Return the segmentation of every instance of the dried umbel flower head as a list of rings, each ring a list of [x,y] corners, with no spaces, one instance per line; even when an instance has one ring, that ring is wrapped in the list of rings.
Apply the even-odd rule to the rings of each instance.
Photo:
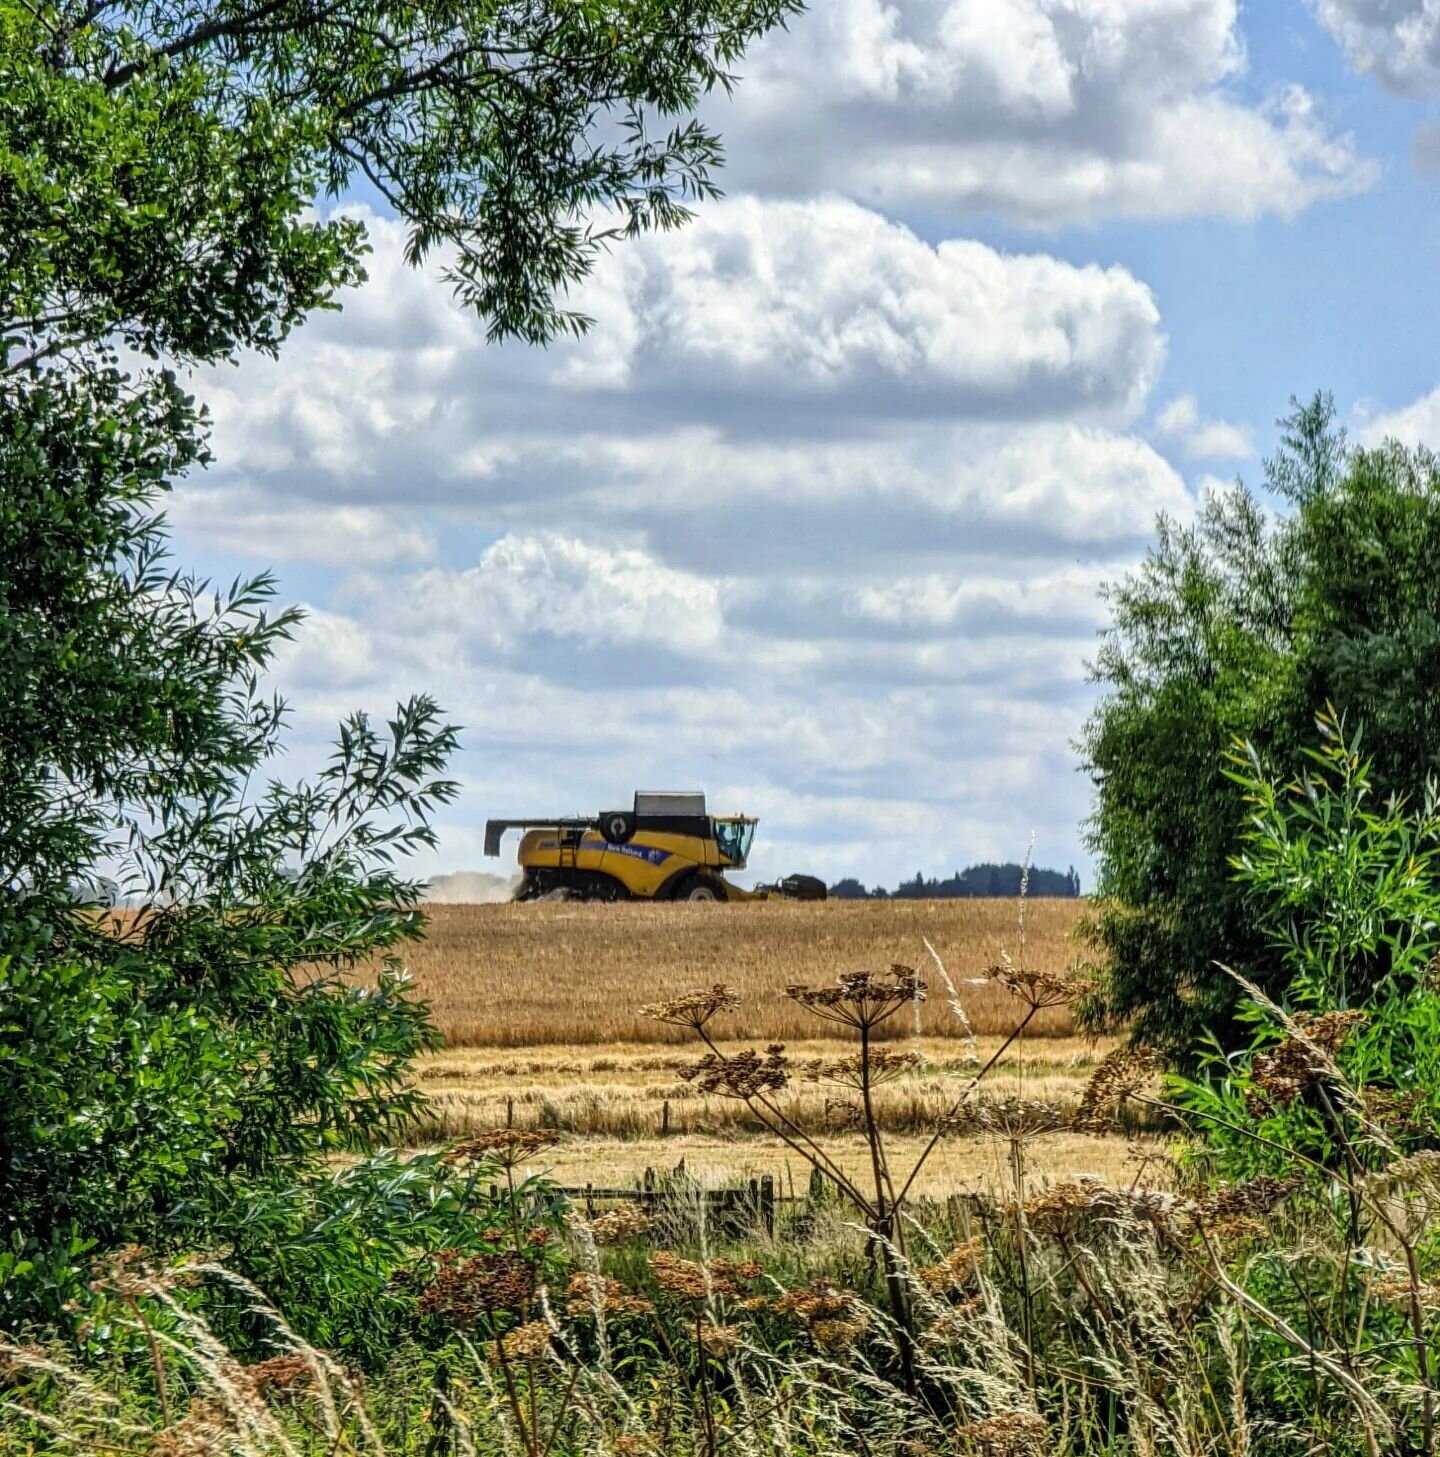
[[[472,1327],[480,1316],[500,1311],[521,1312],[528,1309],[535,1294],[537,1281],[535,1267],[520,1253],[512,1251],[463,1257],[453,1249],[439,1253],[435,1277],[420,1298],[419,1309],[426,1314],[445,1320],[452,1328],[461,1329]]]
[[[1433,1196],[1440,1195],[1440,1150],[1424,1150],[1390,1163],[1385,1169],[1369,1177],[1372,1183],[1394,1185],[1404,1188],[1417,1190]]]
[[[592,1317],[602,1312],[607,1316],[648,1314],[654,1309],[648,1300],[631,1292],[619,1280],[587,1272],[579,1272],[572,1276],[567,1286],[568,1311],[574,1317]]]
[[[980,1236],[973,1236],[955,1248],[936,1264],[917,1268],[916,1273],[921,1283],[933,1293],[941,1293],[960,1288],[970,1280],[978,1268],[984,1245]]]
[[[1172,1230],[1182,1207],[1174,1196],[1162,1191],[1134,1187],[1118,1188],[1091,1177],[1083,1177],[1077,1180],[1061,1182],[1033,1194],[1021,1206],[1026,1220],[1035,1231],[1061,1238],[1068,1236],[1084,1225],[1094,1228],[1123,1222],[1130,1225],[1145,1223],[1168,1232]]]
[[[1011,1411],[996,1414],[959,1427],[954,1434],[955,1444],[962,1450],[978,1448],[990,1457],[1014,1457],[1018,1454],[1038,1453],[1044,1450],[1048,1433],[1047,1425],[1043,1418],[1031,1412]]]
[[[743,1335],[739,1328],[706,1322],[701,1322],[699,1329],[699,1341],[706,1352],[714,1356],[723,1357],[738,1349],[742,1343]]]
[[[869,1317],[862,1309],[842,1318],[816,1320],[809,1324],[809,1333],[814,1343],[822,1349],[831,1351],[849,1349],[861,1339],[869,1327]]]
[[[492,1365],[502,1365],[511,1360],[531,1360],[544,1355],[550,1350],[551,1330],[544,1320],[537,1320],[520,1325],[507,1333],[497,1341],[489,1344],[488,1353]]]
[[[711,1052],[679,1073],[680,1079],[694,1084],[701,1092],[746,1100],[783,1089],[789,1081],[789,1066],[782,1044],[771,1044],[763,1055],[751,1048],[730,1056]]]
[[[1304,1181],[1297,1175],[1282,1177],[1262,1175],[1239,1184],[1215,1190],[1194,1202],[1194,1220],[1202,1228],[1225,1232],[1227,1227],[1245,1221],[1255,1221],[1268,1214],[1300,1187]]]
[[[1089,988],[1089,979],[1075,972],[1053,973],[1016,967],[1006,955],[999,963],[986,969],[986,979],[1004,986],[1034,1011],[1076,1003]]]
[[[256,1393],[264,1395],[280,1392],[288,1392],[307,1386],[314,1376],[314,1369],[306,1358],[296,1353],[288,1352],[242,1368],[242,1378]]]
[[[1427,1136],[1433,1130],[1434,1120],[1430,1107],[1431,1094],[1429,1089],[1417,1087],[1399,1091],[1367,1087],[1360,1091],[1365,1115],[1387,1133],[1398,1138]]]
[[[1125,1102],[1141,1090],[1162,1065],[1159,1055],[1149,1048],[1138,1046],[1117,1048],[1103,1059],[1089,1079],[1073,1122],[1076,1131],[1097,1134],[1112,1133],[1118,1125],[1118,1115]]]
[[[803,1076],[807,1082],[826,1082],[858,1090],[862,1088],[867,1075],[872,1087],[893,1081],[923,1066],[924,1059],[916,1052],[900,1052],[872,1049],[864,1059],[859,1055],[830,1060],[812,1059],[803,1064]]]
[[[848,1316],[855,1312],[859,1300],[854,1293],[846,1290],[821,1277],[808,1287],[786,1291],[774,1304],[778,1313],[793,1315],[811,1325],[818,1321],[832,1320]]]
[[[945,1119],[945,1126],[955,1132],[998,1134],[1009,1138],[1026,1137],[1059,1130],[1070,1125],[1071,1118],[1064,1108],[1052,1101],[1018,1098],[991,1099],[981,1098]]]
[[[1297,1031],[1272,1050],[1256,1054],[1251,1065],[1255,1086],[1247,1100],[1253,1115],[1262,1116],[1272,1107],[1286,1108],[1305,1090],[1323,1079],[1330,1071],[1335,1057],[1352,1031],[1367,1020],[1366,1014],[1358,1010],[1327,1012],[1319,1015],[1299,1014],[1292,1020]]]
[[[651,1227],[653,1222],[649,1214],[637,1204],[628,1203],[596,1216],[583,1226],[598,1245],[615,1245],[627,1243],[647,1232]]]
[[[794,985],[787,987],[786,995],[824,1019],[858,1028],[871,1028],[886,1020],[905,1005],[925,1001],[925,982],[913,969],[896,964],[886,973],[854,972],[841,975],[833,987],[810,988]]]
[[[708,990],[697,990],[669,1000],[640,1007],[640,1015],[650,1020],[700,1030],[718,1013],[736,1009],[741,1004],[738,995],[727,986],[717,983]]]
[[[698,1301],[708,1299],[712,1292],[712,1282],[704,1266],[662,1250],[651,1255],[649,1262],[659,1287],[666,1292],[686,1299]]]
[[[450,1164],[474,1162],[492,1162],[509,1169],[558,1143],[559,1133],[541,1129],[496,1128],[478,1133],[456,1143],[443,1155],[443,1162]]]

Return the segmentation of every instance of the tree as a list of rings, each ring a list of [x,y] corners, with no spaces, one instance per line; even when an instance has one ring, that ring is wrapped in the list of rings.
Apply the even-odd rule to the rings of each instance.
[[[1440,763],[1440,635],[1436,591],[1440,568],[1440,463],[1426,450],[1352,448],[1335,424],[1332,402],[1320,395],[1287,417],[1281,449],[1265,466],[1267,484],[1286,509],[1274,516],[1244,487],[1210,496],[1191,527],[1161,519],[1156,543],[1143,566],[1109,593],[1112,619],[1093,673],[1107,690],[1080,743],[1097,795],[1088,838],[1098,857],[1101,907],[1089,924],[1100,968],[1096,992],[1084,1010],[1092,1025],[1127,1022],[1135,1035],[1185,1058],[1203,1030],[1229,1045],[1241,1042],[1235,983],[1220,965],[1245,970],[1266,993],[1283,994],[1285,972],[1254,922],[1233,871],[1247,817],[1245,793],[1227,774],[1226,756],[1241,739],[1280,774],[1299,771],[1317,713],[1329,703],[1363,730],[1377,791],[1418,801]]]
[[[346,1233],[340,1209],[382,1208],[404,1228],[407,1197],[435,1206],[435,1180],[376,1164],[374,1199],[355,1194],[370,1165],[353,1170],[337,1202],[319,1159],[336,1148],[360,1152],[399,1130],[418,1105],[409,1067],[434,1034],[394,965],[366,992],[340,974],[419,935],[418,889],[393,863],[432,836],[430,815],[455,792],[442,770],[456,737],[428,697],[400,706],[383,729],[359,714],[344,722],[330,765],[308,785],[272,780],[285,706],[264,694],[262,676],[297,615],[276,608],[268,574],[218,590],[168,565],[160,500],[176,478],[207,463],[206,425],[177,372],[282,347],[288,333],[363,277],[364,230],[353,218],[312,214],[311,203],[361,185],[386,200],[407,223],[412,264],[442,249],[447,279],[496,336],[540,342],[588,324],[564,299],[604,246],[684,220],[686,202],[712,194],[718,139],[690,115],[753,38],[794,11],[795,0],[606,0],[515,5],[383,0],[0,0],[0,812],[0,1323],[55,1316],[84,1285],[85,1254],[133,1240],[164,1246],[225,1242],[277,1280],[302,1267],[320,1299],[312,1255],[293,1261],[304,1209],[323,1210],[333,1258],[372,1259],[380,1239]],[[125,907],[108,915],[95,891],[113,881]]]

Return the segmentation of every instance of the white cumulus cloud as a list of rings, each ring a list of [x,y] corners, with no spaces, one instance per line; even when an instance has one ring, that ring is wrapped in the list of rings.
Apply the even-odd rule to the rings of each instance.
[[[1418,97],[1433,95],[1440,86],[1440,4],[1435,0],[1311,0],[1320,21],[1340,44],[1353,68],[1374,76],[1388,89],[1400,95]]]
[[[884,209],[922,206],[957,214],[987,213],[1021,225],[1043,227],[1109,217],[1292,216],[1319,200],[1364,190],[1377,174],[1348,138],[1329,129],[1306,90],[1293,84],[1259,99],[1242,95],[1246,56],[1237,28],[1237,0],[834,0],[756,49],[733,106],[722,118],[734,157],[733,180],[756,190],[793,194],[828,186]]]

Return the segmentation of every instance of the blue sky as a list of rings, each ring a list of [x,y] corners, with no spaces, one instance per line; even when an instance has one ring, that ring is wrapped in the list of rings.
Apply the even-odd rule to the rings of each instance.
[[[578,299],[597,321],[589,339],[543,351],[490,347],[436,279],[402,267],[402,228],[371,210],[371,281],[296,337],[279,364],[254,359],[194,381],[214,412],[217,464],[176,497],[177,555],[218,576],[272,564],[312,618],[275,675],[295,708],[288,773],[314,765],[339,714],[427,688],[465,725],[461,794],[422,873],[509,868],[480,858],[486,816],[601,810],[640,788],[707,788],[714,805],[761,816],[753,869],[881,880],[1022,854],[1032,832],[1040,862],[1090,870],[1080,835],[1089,795],[1070,746],[1094,700],[1083,667],[1104,618],[1095,590],[1140,559],[1158,510],[1182,517],[1237,474],[1254,484],[1289,395],[1329,388],[1356,435],[1440,442],[1440,304],[1431,285],[1440,256],[1440,14],[1438,0],[970,0],[827,0],[749,56],[735,101],[706,109],[728,140],[727,195],[682,232],[617,249]]]

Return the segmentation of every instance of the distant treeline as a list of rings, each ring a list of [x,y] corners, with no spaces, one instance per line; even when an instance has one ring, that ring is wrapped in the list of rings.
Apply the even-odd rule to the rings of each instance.
[[[927,878],[921,873],[890,891],[882,887],[870,889],[854,878],[847,878],[830,887],[829,895],[842,899],[875,898],[923,899],[985,897],[1012,897],[1019,896],[1024,867],[1017,863],[982,863],[957,871],[949,879]],[[1078,897],[1081,892],[1079,876],[1073,867],[1065,872],[1032,866],[1029,871],[1027,894],[1038,897]]]

